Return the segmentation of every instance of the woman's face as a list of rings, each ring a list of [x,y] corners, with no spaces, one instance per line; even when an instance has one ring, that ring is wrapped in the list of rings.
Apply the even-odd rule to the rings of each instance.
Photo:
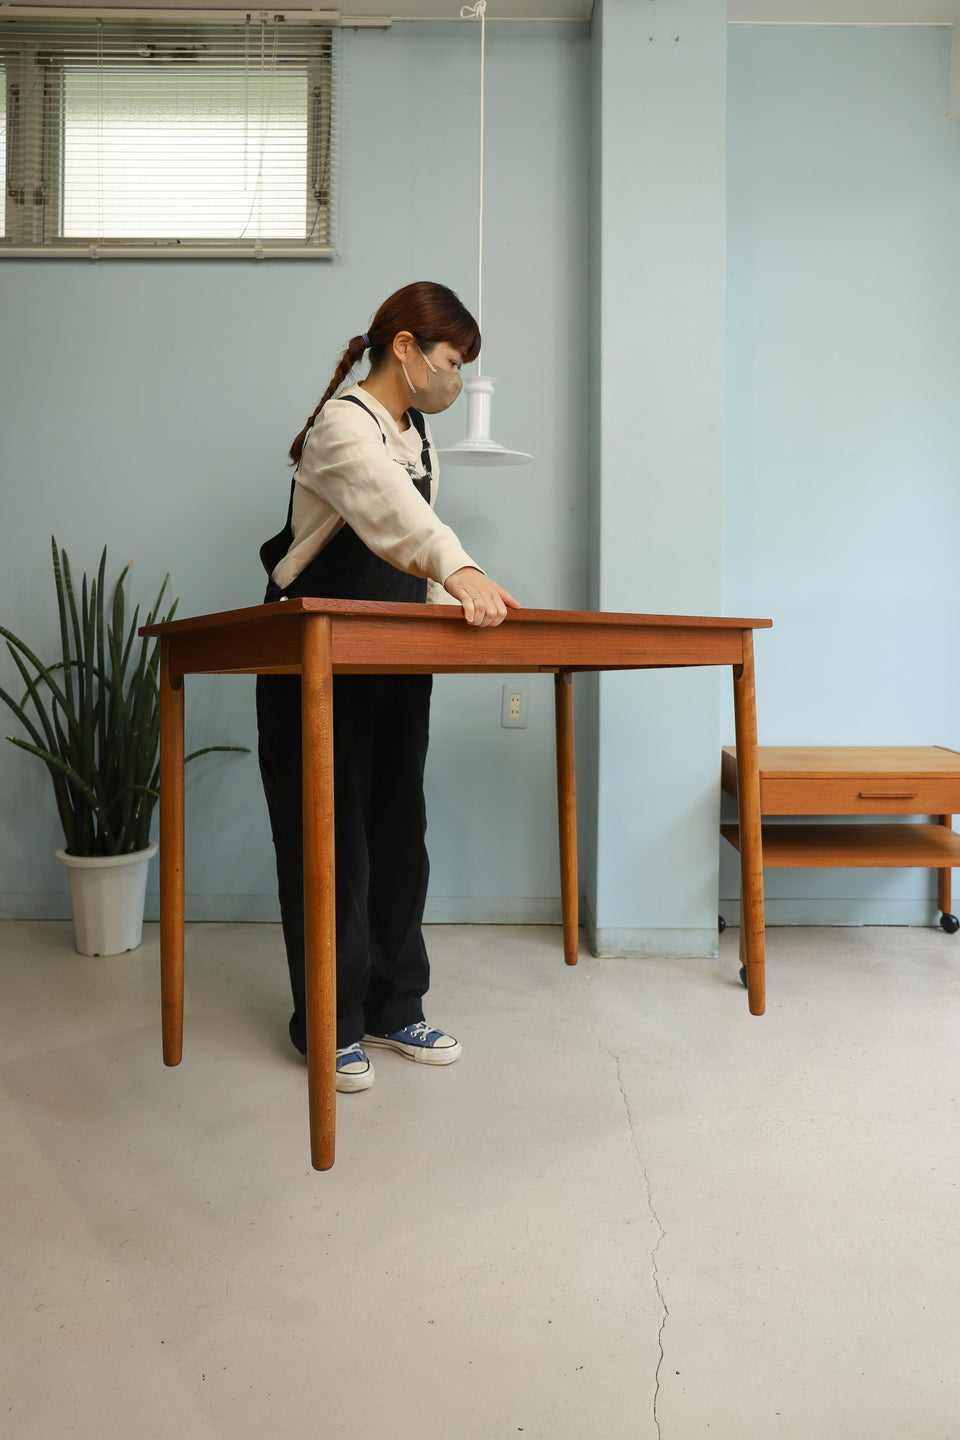
[[[421,351],[421,355],[426,357],[429,361],[430,365],[441,372],[458,371],[462,368],[463,361],[461,352],[457,350],[447,342],[439,341],[431,348]],[[421,365],[421,371],[425,371],[425,379],[431,372]]]
[[[462,385],[459,374],[462,364],[462,353],[446,342],[438,342],[430,349],[423,349],[414,341],[403,369],[412,394],[414,406],[425,413],[436,414],[450,407],[459,395]]]

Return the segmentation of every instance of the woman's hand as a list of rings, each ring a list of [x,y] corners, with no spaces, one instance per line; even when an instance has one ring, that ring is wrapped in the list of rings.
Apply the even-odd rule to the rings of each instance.
[[[506,618],[507,608],[521,608],[518,601],[494,581],[473,567],[463,567],[446,578],[444,587],[462,606],[465,620],[469,624],[485,627],[498,625]]]

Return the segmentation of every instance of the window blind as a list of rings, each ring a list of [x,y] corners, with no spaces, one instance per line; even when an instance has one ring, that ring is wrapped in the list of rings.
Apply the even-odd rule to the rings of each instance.
[[[0,61],[0,175],[6,177],[6,112],[7,108],[6,93],[6,71],[1,59]],[[0,242],[6,235],[5,219],[6,209],[5,204],[0,209]]]
[[[338,77],[336,28],[273,14],[252,14],[196,23],[185,18],[0,20],[0,67],[5,93],[3,142],[6,197],[0,253],[330,255],[334,245]]]

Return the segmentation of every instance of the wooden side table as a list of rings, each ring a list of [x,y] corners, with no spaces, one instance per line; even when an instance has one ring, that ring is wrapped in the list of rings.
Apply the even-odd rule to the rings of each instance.
[[[763,867],[787,868],[921,867],[937,869],[940,924],[947,933],[957,932],[960,922],[951,912],[951,867],[960,866],[960,834],[953,833],[952,818],[960,809],[960,753],[944,747],[758,747],[761,816],[861,816],[936,815],[938,823],[842,824],[762,824]],[[737,750],[732,746],[722,749],[722,790],[737,796]],[[740,841],[738,824],[722,824],[720,833],[738,850]]]

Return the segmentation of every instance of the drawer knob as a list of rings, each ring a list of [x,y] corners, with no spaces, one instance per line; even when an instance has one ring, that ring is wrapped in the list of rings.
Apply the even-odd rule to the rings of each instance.
[[[861,790],[857,797],[863,800],[905,800],[916,799],[917,791],[893,790],[885,790],[865,791]]]

